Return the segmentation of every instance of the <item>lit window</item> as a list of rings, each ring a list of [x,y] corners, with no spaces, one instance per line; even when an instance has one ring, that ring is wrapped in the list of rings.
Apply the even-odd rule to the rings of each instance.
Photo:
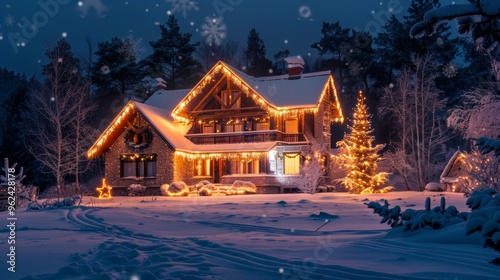
[[[212,124],[204,124],[203,129],[203,133],[214,133],[214,125]]]
[[[121,178],[126,178],[149,177],[156,177],[156,154],[134,154],[130,155],[120,155],[120,168],[121,166],[120,174]]]
[[[284,174],[289,175],[295,175],[299,174],[300,170],[300,155],[297,153],[285,153],[284,156]]]
[[[258,160],[244,161],[236,160],[232,160],[229,162],[230,166],[230,174],[259,174],[260,170],[260,161]]]
[[[285,120],[285,133],[298,133],[298,120],[296,119],[288,119],[290,120]]]
[[[195,176],[211,176],[211,160],[209,159],[196,159],[194,162],[194,168],[195,168],[194,172]]]

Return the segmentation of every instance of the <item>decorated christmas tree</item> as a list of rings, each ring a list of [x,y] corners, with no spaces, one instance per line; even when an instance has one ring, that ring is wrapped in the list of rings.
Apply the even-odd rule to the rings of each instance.
[[[388,173],[382,172],[377,173],[377,163],[382,160],[381,156],[377,153],[384,147],[380,145],[373,146],[374,137],[371,135],[373,131],[371,127],[371,115],[368,114],[364,96],[361,91],[358,96],[358,101],[354,111],[354,117],[352,121],[352,125],[348,127],[349,133],[345,134],[343,140],[338,142],[337,145],[340,149],[339,157],[341,166],[346,172],[345,178],[341,180],[343,184],[351,193],[362,194],[378,192],[386,192],[390,191],[391,187],[381,187],[387,180]]]

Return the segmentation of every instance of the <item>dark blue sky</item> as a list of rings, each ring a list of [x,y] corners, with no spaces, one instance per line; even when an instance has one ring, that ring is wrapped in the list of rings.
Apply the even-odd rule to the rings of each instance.
[[[340,21],[342,26],[375,32],[379,31],[390,12],[401,16],[406,13],[410,0],[269,0],[162,0],[150,1],[131,0],[125,1],[105,0],[0,0],[0,67],[6,67],[17,72],[24,72],[30,75],[40,75],[40,64],[45,63],[44,52],[64,35],[71,44],[76,55],[84,57],[87,53],[86,38],[90,38],[95,43],[109,39],[115,36],[122,37],[132,36],[133,41],[142,42],[144,53],[150,53],[149,42],[160,37],[158,23],[164,24],[168,16],[168,11],[173,12],[178,19],[181,31],[193,33],[193,41],[204,40],[203,25],[208,17],[211,25],[213,18],[223,17],[222,23],[226,26],[225,32],[215,32],[214,35],[226,34],[225,40],[236,40],[244,47],[250,28],[256,28],[267,47],[267,56],[271,59],[273,54],[280,50],[289,49],[292,55],[318,54],[310,45],[321,38],[321,26],[323,21],[332,22]],[[183,14],[183,8],[174,9],[183,2],[194,3],[196,7],[187,8]],[[441,4],[462,3],[467,0],[442,0]],[[216,26],[221,21],[215,21]]]

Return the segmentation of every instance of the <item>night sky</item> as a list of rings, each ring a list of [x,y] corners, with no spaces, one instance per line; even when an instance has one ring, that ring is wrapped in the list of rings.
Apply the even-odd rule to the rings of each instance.
[[[94,44],[94,52],[98,42],[108,40],[115,36],[125,38],[129,36],[138,44],[142,57],[150,53],[149,41],[158,39],[160,35],[158,24],[165,24],[169,13],[173,13],[177,18],[182,32],[193,33],[193,41],[204,40],[203,27],[226,25],[225,31],[217,30],[214,35],[226,35],[222,41],[231,40],[239,41],[241,47],[245,46],[248,33],[252,27],[257,29],[267,48],[267,57],[271,59],[273,54],[281,50],[288,49],[291,55],[317,55],[317,51],[309,46],[321,38],[320,30],[323,22],[340,22],[342,26],[369,31],[373,33],[380,31],[385,20],[391,12],[401,17],[406,13],[410,0],[387,0],[383,1],[367,0],[315,0],[189,0],[185,2],[195,5],[187,9],[175,8],[184,0],[168,0],[146,1],[133,0],[125,1],[97,0],[0,0],[0,66],[19,72],[39,76],[41,71],[40,64],[46,63],[44,52],[64,35],[70,43],[76,55],[82,57],[88,53],[87,49],[86,38],[90,38]],[[442,0],[442,4],[463,3],[467,0]]]

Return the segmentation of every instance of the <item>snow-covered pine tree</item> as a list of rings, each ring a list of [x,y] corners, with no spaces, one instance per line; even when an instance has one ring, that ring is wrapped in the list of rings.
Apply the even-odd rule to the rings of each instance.
[[[346,170],[346,177],[341,181],[345,185],[351,193],[361,194],[379,192],[381,193],[391,191],[391,187],[380,188],[387,181],[388,173],[382,172],[377,172],[377,163],[383,159],[378,153],[383,147],[383,145],[377,145],[373,146],[374,136],[371,135],[373,131],[371,127],[371,117],[368,113],[363,94],[359,92],[357,105],[354,110],[354,118],[352,122],[352,126],[348,126],[350,132],[344,135],[343,139],[336,144],[340,149],[339,155],[341,162],[341,167]]]

